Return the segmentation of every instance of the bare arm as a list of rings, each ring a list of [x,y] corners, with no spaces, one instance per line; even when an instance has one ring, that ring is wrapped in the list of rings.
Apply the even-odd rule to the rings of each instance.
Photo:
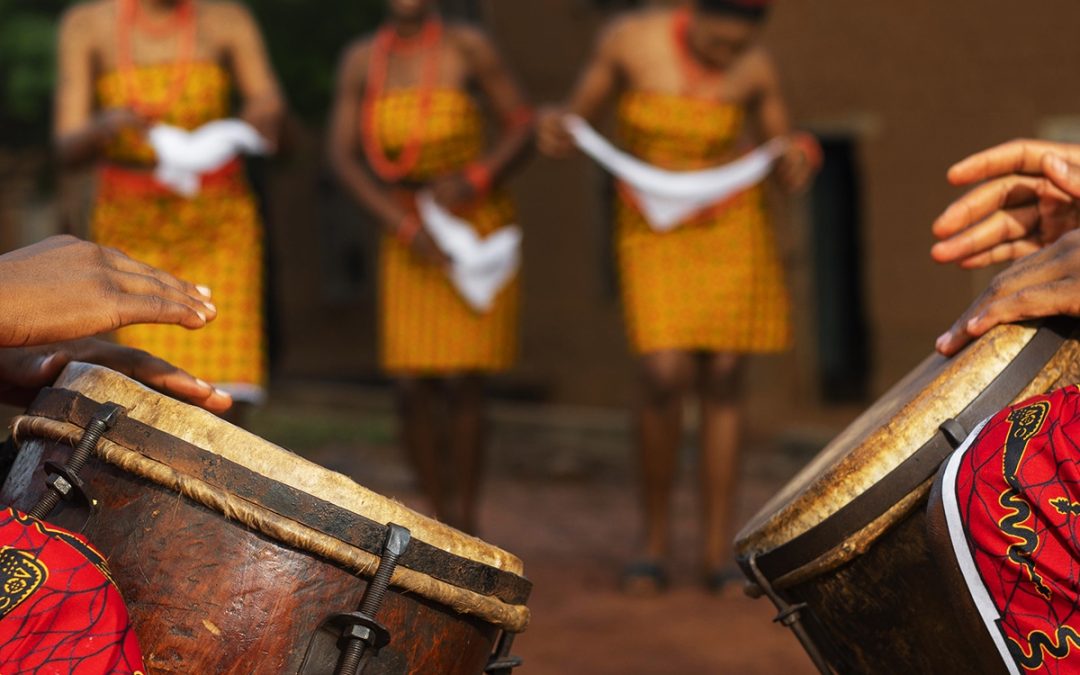
[[[91,13],[95,9],[85,6],[76,6],[65,13],[61,21],[57,58],[58,68],[58,82],[55,102],[53,135],[56,154],[62,167],[77,168],[99,159],[110,141],[119,131],[128,126],[143,127],[146,123],[133,111],[125,109],[113,109],[94,116],[93,65],[94,55],[92,39],[95,27]]]
[[[759,134],[765,141],[780,137],[794,137],[777,165],[777,175],[783,187],[792,192],[804,189],[817,169],[816,165],[820,160],[820,149],[815,154],[816,140],[804,133],[799,141],[795,141],[788,107],[780,85],[780,79],[772,59],[762,48],[749,55],[751,75],[757,84],[755,120]]]
[[[229,57],[243,102],[240,116],[258,129],[261,134],[276,147],[285,105],[279,84],[271,66],[261,33],[255,20],[247,9],[237,3],[221,6],[221,16],[216,18],[229,27]]]
[[[338,71],[337,86],[331,114],[328,154],[331,166],[337,178],[356,201],[376,218],[381,226],[390,234],[398,234],[412,227],[411,244],[421,255],[434,262],[445,262],[445,258],[422,229],[409,218],[414,218],[396,202],[372,177],[357,155],[364,90],[369,51],[368,46],[361,44],[350,47],[343,57]]]
[[[623,84],[623,76],[619,58],[626,19],[617,22],[605,30],[598,42],[593,54],[582,73],[568,101],[562,106],[545,110],[541,115],[538,127],[538,145],[542,153],[555,158],[564,158],[573,152],[573,141],[563,125],[563,116],[569,112],[594,122],[606,104],[618,91]]]
[[[349,192],[364,208],[373,214],[388,232],[393,233],[400,225],[406,214],[384,190],[375,181],[357,156],[364,89],[364,82],[368,59],[368,48],[364,45],[356,45],[347,50],[339,66],[336,91],[331,113],[328,154],[333,171]]]
[[[473,77],[482,89],[489,100],[496,115],[503,121],[501,134],[482,163],[491,173],[496,181],[504,176],[529,150],[534,132],[533,121],[528,113],[529,105],[522,91],[492,43],[481,31],[469,29],[463,32],[463,44]]]

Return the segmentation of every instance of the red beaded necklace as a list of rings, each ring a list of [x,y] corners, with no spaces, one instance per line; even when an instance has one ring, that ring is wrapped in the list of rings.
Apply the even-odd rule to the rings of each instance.
[[[686,79],[685,88],[687,94],[692,94],[700,90],[700,85],[707,83],[715,83],[723,79],[723,72],[709,67],[696,57],[690,44],[689,33],[691,18],[690,8],[682,7],[675,12],[673,23],[674,41],[681,69]]]
[[[378,176],[388,182],[398,182],[407,176],[415,167],[419,161],[422,149],[424,123],[428,118],[437,81],[439,60],[438,49],[442,34],[442,21],[433,17],[425,23],[418,37],[409,39],[400,38],[393,26],[385,26],[375,36],[370,54],[366,85],[362,107],[361,134],[363,147],[370,165]],[[418,120],[397,158],[392,160],[386,156],[377,134],[376,104],[385,92],[390,54],[403,51],[421,51],[424,57],[419,87]]]
[[[179,99],[186,82],[194,54],[196,41],[196,27],[193,0],[182,0],[170,18],[160,23],[155,24],[142,17],[139,8],[139,0],[119,0],[117,19],[117,51],[118,67],[132,108],[150,118],[161,118]],[[154,102],[140,100],[132,49],[132,32],[135,27],[159,37],[175,33],[178,42],[177,57],[174,61],[177,67],[167,94],[162,100]]]

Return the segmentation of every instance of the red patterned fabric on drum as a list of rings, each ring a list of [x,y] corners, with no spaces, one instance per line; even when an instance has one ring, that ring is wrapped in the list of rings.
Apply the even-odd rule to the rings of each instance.
[[[123,599],[110,578],[105,559],[80,536],[38,521],[12,509],[0,511],[0,660],[3,675],[66,675],[70,673],[85,673],[117,675],[142,675],[145,671],[137,639],[130,625]]]
[[[949,460],[943,480],[943,501],[954,550],[972,597],[1010,673],[1080,674],[1080,418],[1080,389],[1070,387],[1014,405],[988,420]]]

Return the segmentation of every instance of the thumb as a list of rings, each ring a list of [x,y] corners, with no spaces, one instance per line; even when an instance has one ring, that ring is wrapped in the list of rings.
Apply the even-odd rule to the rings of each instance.
[[[1080,198],[1080,167],[1069,162],[1061,156],[1056,154],[1048,154],[1043,160],[1043,169],[1049,179],[1059,188],[1071,196]]]

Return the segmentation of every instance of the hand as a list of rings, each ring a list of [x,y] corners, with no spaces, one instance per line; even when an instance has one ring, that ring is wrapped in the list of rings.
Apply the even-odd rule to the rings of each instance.
[[[437,179],[431,184],[432,195],[437,203],[448,210],[471,203],[479,196],[473,186],[463,174],[459,173]]]
[[[282,108],[275,96],[272,100],[258,100],[250,102],[245,108],[241,117],[253,126],[267,143],[270,154],[276,153],[279,146],[283,114]]]
[[[540,110],[537,119],[537,146],[541,153],[553,159],[564,159],[573,155],[576,149],[573,138],[564,125],[565,110],[561,108],[549,107]]]
[[[989,180],[952,204],[933,224],[933,233],[940,241],[931,250],[932,258],[943,263],[957,263],[964,268],[978,268],[1028,255],[1058,240],[1063,234],[1080,226],[1080,166],[1080,146],[1025,140],[1007,143],[969,157],[951,168],[947,176],[954,185],[966,185],[983,180]]]
[[[428,232],[421,227],[412,240],[410,244],[410,248],[413,253],[428,263],[444,268],[449,267],[452,263],[451,259],[438,245]]]
[[[1080,316],[1080,232],[1075,230],[1062,235],[1056,242],[1017,262],[994,278],[990,285],[937,342],[937,350],[948,357],[954,354],[971,341],[983,335],[996,325],[1058,315]]]
[[[110,108],[100,113],[95,120],[97,133],[106,143],[111,141],[125,131],[131,130],[141,135],[147,131],[152,121],[148,116],[141,114],[130,108]]]
[[[779,159],[777,164],[776,175],[782,187],[789,193],[797,193],[806,189],[817,170],[817,162],[808,152],[805,146],[801,144],[791,143],[784,154]]]
[[[72,361],[81,361],[105,366],[135,379],[163,393],[204,408],[216,414],[226,412],[232,405],[231,397],[165,361],[142,351],[97,339],[85,339],[37,347],[0,349],[0,401],[13,405],[27,406],[41,388],[52,384],[66,365]]]
[[[0,347],[21,347],[87,337],[137,323],[159,323],[180,325],[190,329],[200,328],[216,317],[216,309],[210,301],[209,290],[199,288],[116,251],[68,236],[58,236],[0,256]]]

